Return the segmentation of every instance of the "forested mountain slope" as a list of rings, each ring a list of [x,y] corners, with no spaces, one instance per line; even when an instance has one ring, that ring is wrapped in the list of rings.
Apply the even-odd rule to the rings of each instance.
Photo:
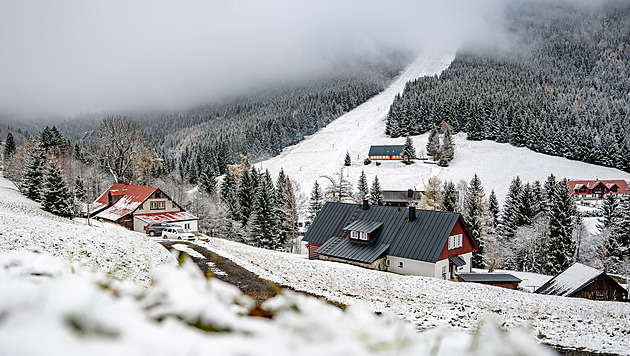
[[[458,131],[466,131],[468,140],[490,139],[499,142],[508,142],[515,146],[525,146],[535,151],[608,166],[630,171],[630,35],[630,3],[613,0],[587,5],[568,2],[528,2],[508,3],[506,10],[511,35],[519,40],[509,46],[498,45],[494,49],[467,48],[460,50],[450,67],[439,76],[419,78],[408,83],[403,94],[395,99],[387,118],[386,133],[393,137],[421,134],[443,121],[447,121]]]

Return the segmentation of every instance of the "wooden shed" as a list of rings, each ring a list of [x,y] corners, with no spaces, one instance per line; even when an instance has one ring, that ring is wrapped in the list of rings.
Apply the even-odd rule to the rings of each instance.
[[[522,280],[510,274],[502,273],[457,273],[457,280],[461,282],[479,283],[482,284],[491,285],[514,290],[517,289],[518,285]]]
[[[628,296],[628,291],[604,272],[582,264],[576,263],[565,271],[556,276],[535,291],[535,293],[542,294],[582,298],[594,300],[617,301],[626,301]]]

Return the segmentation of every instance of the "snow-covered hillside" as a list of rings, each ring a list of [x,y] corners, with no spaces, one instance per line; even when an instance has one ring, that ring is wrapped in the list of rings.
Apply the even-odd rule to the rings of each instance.
[[[367,302],[373,310],[396,314],[423,329],[441,326],[472,330],[487,314],[496,317],[502,326],[509,329],[523,327],[530,330],[531,335],[547,343],[567,347],[584,348],[601,352],[627,354],[630,349],[628,334],[630,327],[630,303],[593,301],[582,299],[541,295],[470,283],[458,283],[427,277],[398,275],[393,273],[377,271],[340,263],[308,259],[304,256],[266,250],[219,239],[211,239],[208,244],[210,249],[268,280],[348,305]]]
[[[475,172],[481,179],[487,194],[494,189],[500,201],[504,201],[511,179],[518,175],[525,182],[537,180],[544,181],[551,172],[559,178],[588,179],[630,179],[630,174],[619,170],[537,153],[525,148],[520,148],[488,141],[466,141],[463,132],[455,136],[455,156],[450,166],[445,168],[420,162],[407,166],[399,162],[384,162],[379,167],[373,163],[367,166],[363,164],[371,145],[404,144],[404,138],[391,138],[385,135],[385,118],[396,94],[402,92],[407,81],[423,76],[438,74],[448,67],[455,55],[439,56],[420,56],[384,91],[296,145],[284,149],[280,155],[257,164],[258,168],[269,169],[274,178],[282,167],[292,179],[297,181],[305,195],[309,193],[316,179],[321,184],[327,183],[320,176],[337,174],[343,166],[346,151],[351,155],[352,166],[344,169],[344,174],[355,186],[362,169],[366,172],[370,184],[377,174],[383,189],[390,190],[422,189],[428,178],[432,176],[456,182],[462,179],[469,182]],[[425,151],[428,134],[413,137],[417,155]]]
[[[42,210],[39,204],[28,199],[19,193],[13,184],[3,177],[0,173],[0,251],[39,251],[63,258],[120,278],[130,280],[146,287],[150,282],[150,270],[165,264],[176,264],[174,257],[161,246],[149,240],[143,235],[124,229],[108,229],[99,223],[94,226],[88,226],[77,221],[73,221],[55,216]]]

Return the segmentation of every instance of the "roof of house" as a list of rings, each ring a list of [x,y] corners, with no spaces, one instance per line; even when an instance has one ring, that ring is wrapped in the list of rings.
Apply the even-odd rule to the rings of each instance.
[[[327,202],[318,214],[304,237],[304,241],[323,245],[316,252],[324,255],[367,263],[371,263],[386,253],[391,256],[413,259],[430,262],[436,262],[455,224],[461,218],[459,213],[422,210],[416,209],[416,217],[413,221],[409,221],[409,209],[396,207],[370,205],[365,211],[357,204]],[[383,225],[371,236],[370,241],[352,240],[346,237],[347,228],[354,222],[374,222]]]
[[[625,180],[573,180],[571,181],[567,181],[567,185],[569,186],[570,190],[570,194],[588,194],[585,192],[578,192],[578,190],[584,186],[589,190],[593,189],[601,183],[608,189],[609,189],[616,185],[618,189],[616,193],[624,194],[626,193],[630,193],[630,188],[628,184]]]
[[[108,189],[91,204],[90,211],[91,214],[99,212],[94,216],[108,220],[115,221],[133,212],[150,196],[159,188],[118,183],[115,183]],[[116,203],[109,207],[108,206],[110,192],[112,196],[122,196]]]
[[[510,274],[504,273],[458,273],[457,276],[466,282],[490,283],[491,282],[521,282],[522,280]]]
[[[605,272],[596,269],[579,263],[576,263],[553,278],[536,290],[535,293],[542,294],[565,296],[569,296],[580,290],[596,278],[605,273]]]
[[[343,228],[343,230],[350,231],[355,231],[360,232],[371,233],[383,225],[383,223],[382,222],[362,221],[355,221]]]
[[[404,145],[372,145],[370,148],[368,156],[383,155],[403,155]]]
[[[173,222],[193,220],[197,220],[197,217],[187,212],[183,211],[176,212],[161,212],[157,213],[137,214],[133,216],[137,218],[149,223],[156,222]]]
[[[422,191],[411,190],[411,194],[409,190],[400,191],[386,190],[382,190],[383,198],[384,202],[399,203],[406,203],[414,201],[420,201],[422,196]]]

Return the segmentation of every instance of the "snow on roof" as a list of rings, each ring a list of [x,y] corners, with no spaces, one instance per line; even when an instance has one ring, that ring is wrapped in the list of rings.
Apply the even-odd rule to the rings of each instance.
[[[581,289],[584,286],[600,275],[604,273],[604,272],[588,266],[576,262],[575,264],[550,280],[534,292],[540,294],[547,294],[563,296],[569,296]]]
[[[135,210],[159,188],[152,187],[133,185],[128,184],[114,183],[111,187],[102,194],[91,206],[91,213],[96,212],[109,204],[109,195],[118,196],[122,196],[117,202],[110,207],[95,216],[108,220],[115,221],[131,213]]]
[[[570,194],[585,194],[583,193],[575,192],[584,186],[588,189],[591,190],[600,184],[602,184],[608,189],[612,188],[613,186],[617,186],[618,188],[617,192],[612,192],[622,194],[626,193],[630,193],[630,188],[628,184],[625,180],[574,180],[570,181],[567,181],[567,185],[571,188]]]
[[[187,212],[183,211],[177,212],[162,212],[158,213],[138,214],[133,216],[137,218],[149,223],[154,222],[172,222],[193,220],[197,220],[197,217]]]

